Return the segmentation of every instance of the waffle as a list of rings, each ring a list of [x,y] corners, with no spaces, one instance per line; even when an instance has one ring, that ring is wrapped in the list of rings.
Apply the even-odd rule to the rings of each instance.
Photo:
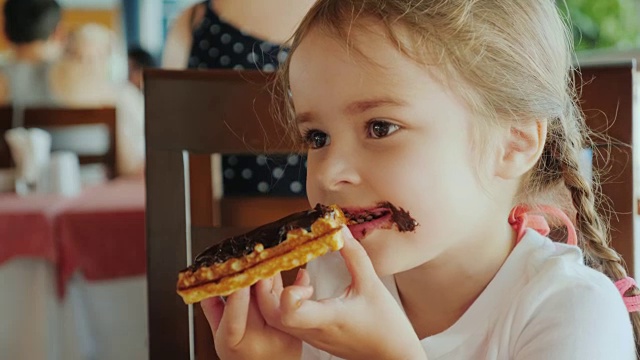
[[[196,303],[208,297],[228,295],[242,288],[250,286],[262,279],[269,278],[280,272],[298,267],[328,252],[341,249],[344,243],[340,227],[347,222],[342,211],[336,206],[317,205],[314,209],[293,214],[284,218],[262,226],[250,232],[224,240],[220,243],[210,247],[197,256],[193,265],[181,271],[178,276],[177,291],[186,304]]]

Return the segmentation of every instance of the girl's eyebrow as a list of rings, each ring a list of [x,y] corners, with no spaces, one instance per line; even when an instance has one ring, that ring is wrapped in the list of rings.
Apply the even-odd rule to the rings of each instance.
[[[363,113],[369,110],[381,107],[394,107],[405,106],[406,102],[402,100],[390,97],[382,97],[378,98],[368,99],[355,101],[345,107],[345,113],[350,114],[358,114]]]
[[[406,105],[406,101],[390,97],[383,97],[379,98],[375,98],[355,101],[349,104],[345,108],[344,113],[351,115],[360,114],[373,109],[381,107],[397,107]],[[311,121],[314,116],[312,112],[304,112],[296,115],[295,120],[296,124],[302,124]]]
[[[299,124],[298,125],[313,121],[312,120],[313,116],[311,112],[303,112],[305,113],[296,114],[295,119],[295,124]]]

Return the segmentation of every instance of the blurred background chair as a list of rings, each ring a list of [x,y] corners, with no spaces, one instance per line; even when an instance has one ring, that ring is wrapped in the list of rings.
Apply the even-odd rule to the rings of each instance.
[[[96,172],[102,171],[107,178],[111,179],[117,177],[116,151],[117,147],[116,128],[116,109],[112,107],[103,108],[29,108],[24,111],[24,127],[29,128],[41,128],[49,132],[52,136],[52,151],[66,150],[77,154],[81,165],[98,165]]]

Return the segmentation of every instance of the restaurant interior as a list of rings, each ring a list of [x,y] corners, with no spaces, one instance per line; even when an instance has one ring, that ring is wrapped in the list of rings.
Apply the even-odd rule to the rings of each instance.
[[[217,359],[209,326],[199,305],[186,305],[176,293],[177,273],[189,265],[194,256],[215,242],[309,207],[306,197],[306,154],[287,140],[286,131],[274,117],[271,84],[276,67],[286,59],[287,48],[276,43],[287,38],[310,1],[296,2],[282,21],[293,26],[282,26],[250,46],[236,39],[245,32],[230,33],[231,24],[215,24],[214,0],[0,0],[2,33],[0,37],[0,297],[0,359],[41,360]],[[584,151],[583,171],[591,177],[596,169],[607,168],[607,176],[602,178],[602,192],[610,199],[612,247],[621,255],[632,276],[640,261],[640,222],[640,154],[636,149],[640,108],[636,59],[640,57],[640,4],[629,25],[611,13],[602,29],[615,27],[618,32],[608,37],[587,32],[601,20],[574,3],[575,18],[592,20],[583,30],[575,61],[581,75],[576,81],[581,105],[590,129],[604,133],[614,140],[597,143]],[[264,0],[256,11],[276,13]],[[284,0],[273,1],[283,8]]]

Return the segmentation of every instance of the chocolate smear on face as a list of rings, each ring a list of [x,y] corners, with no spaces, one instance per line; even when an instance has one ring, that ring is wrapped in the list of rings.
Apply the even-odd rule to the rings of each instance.
[[[408,212],[401,208],[398,208],[389,202],[384,202],[377,205],[380,207],[388,208],[391,212],[392,216],[392,220],[396,225],[400,232],[414,231],[418,225],[417,221],[412,218]]]

